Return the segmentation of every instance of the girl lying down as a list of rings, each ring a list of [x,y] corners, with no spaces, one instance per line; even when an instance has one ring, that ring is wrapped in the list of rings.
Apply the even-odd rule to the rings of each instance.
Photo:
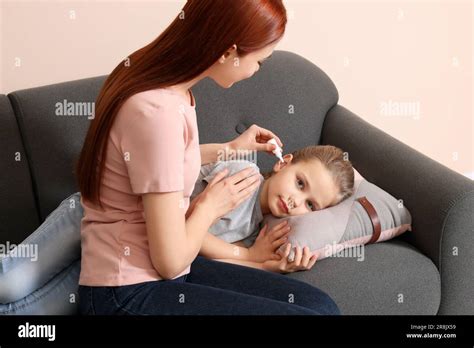
[[[290,228],[285,221],[267,230],[267,225],[261,226],[264,215],[271,214],[276,217],[285,217],[299,215],[336,205],[353,194],[354,176],[352,164],[346,159],[341,149],[333,146],[325,146],[309,146],[283,156],[284,163],[278,161],[274,166],[272,172],[261,175],[257,165],[248,161],[220,161],[203,165],[191,197],[191,203],[185,216],[189,216],[206,187],[219,172],[228,169],[228,177],[250,166],[255,167],[261,180],[259,188],[254,191],[251,196],[230,212],[216,220],[209,230],[200,251],[201,255],[215,260],[233,263],[280,273],[285,273],[310,269],[316,261],[316,256],[311,254],[308,248],[295,247],[295,259],[289,263],[287,258],[291,250],[291,244],[286,242]],[[278,249],[285,244],[284,253]]]

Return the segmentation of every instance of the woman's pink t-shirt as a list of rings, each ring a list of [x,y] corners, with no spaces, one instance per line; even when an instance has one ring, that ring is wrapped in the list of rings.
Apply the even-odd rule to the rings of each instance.
[[[91,286],[118,286],[162,279],[153,266],[151,261],[143,205],[141,195],[148,192],[164,192],[183,191],[183,217],[189,206],[189,199],[200,171],[201,161],[195,106],[195,100],[192,106],[189,99],[167,87],[138,93],[127,99],[117,114],[108,139],[107,154],[101,185],[101,200],[105,211],[81,198],[84,214],[81,224],[82,254],[79,284]],[[175,277],[189,273],[190,265],[183,272]],[[173,225],[168,231],[173,234]]]

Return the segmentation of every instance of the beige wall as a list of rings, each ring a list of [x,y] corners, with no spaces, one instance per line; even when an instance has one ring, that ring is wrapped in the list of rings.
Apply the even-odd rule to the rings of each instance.
[[[338,87],[341,103],[371,123],[416,149],[462,174],[473,175],[474,169],[473,43],[473,28],[474,6],[471,0],[417,1],[358,1],[284,0],[290,17],[287,33],[277,49],[293,51],[309,59],[328,73]],[[0,0],[0,50],[0,93],[7,93],[20,89],[75,79],[107,74],[127,55],[153,40],[172,21],[186,1],[22,1]]]

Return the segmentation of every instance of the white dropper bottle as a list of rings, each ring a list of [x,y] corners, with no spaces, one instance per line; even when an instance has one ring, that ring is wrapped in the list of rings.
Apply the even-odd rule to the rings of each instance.
[[[277,147],[273,150],[272,151],[279,160],[284,163],[284,161],[282,155],[282,149],[277,143],[276,139],[274,138],[273,138],[266,142],[272,144],[276,146]]]

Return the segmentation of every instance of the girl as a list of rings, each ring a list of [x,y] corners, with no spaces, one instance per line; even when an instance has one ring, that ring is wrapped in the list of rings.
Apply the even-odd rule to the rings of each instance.
[[[276,274],[243,266],[210,260],[197,255],[202,248],[212,249],[205,238],[212,223],[245,201],[259,186],[258,176],[246,169],[225,179],[222,172],[217,174],[198,205],[187,215],[190,196],[202,165],[216,161],[219,151],[226,147],[271,152],[275,147],[265,142],[274,137],[283,146],[276,134],[254,125],[240,136],[226,144],[206,144],[200,146],[196,118],[196,102],[190,88],[204,78],[212,78],[220,87],[229,88],[236,82],[251,77],[271,54],[284,33],[287,20],[282,0],[188,0],[180,14],[156,40],[130,55],[126,64],[119,64],[104,83],[96,102],[96,113],[88,131],[76,169],[84,214],[81,224],[82,253],[79,286],[79,307],[82,314],[247,314],[307,314],[339,314],[338,307],[328,295],[311,285]],[[310,262],[307,253],[301,267],[306,268]],[[290,292],[296,300],[292,303],[287,302]]]
[[[236,208],[218,220],[212,225],[206,238],[210,240],[201,250],[201,254],[214,259],[282,273],[293,272],[297,266],[297,262],[287,263],[287,257],[291,249],[291,245],[287,245],[284,253],[279,256],[275,252],[286,243],[289,227],[285,221],[268,230],[266,225],[257,233],[265,214],[271,214],[276,217],[283,217],[299,215],[333,206],[352,195],[354,184],[354,171],[350,162],[346,159],[342,150],[333,146],[310,146],[284,156],[284,164],[279,161],[273,166],[273,172],[267,173],[261,176],[261,184],[254,194]],[[226,169],[231,173],[248,166],[252,162],[238,161],[220,161],[203,166],[191,197],[193,199],[189,212],[198,204],[201,194],[219,171]],[[315,259],[310,259],[309,269],[314,263]],[[300,251],[296,260],[301,259],[302,255]],[[208,247],[212,243],[216,244],[213,248]],[[238,249],[235,245],[243,248]]]

